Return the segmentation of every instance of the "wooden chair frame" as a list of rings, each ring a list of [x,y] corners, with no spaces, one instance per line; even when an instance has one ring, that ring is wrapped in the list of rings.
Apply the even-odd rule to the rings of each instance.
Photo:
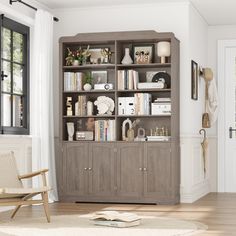
[[[48,201],[48,189],[47,191],[39,192],[32,193],[28,194],[21,198],[4,198],[0,199],[0,206],[16,206],[11,216],[11,218],[15,218],[14,217],[22,205],[30,205],[42,203],[43,204],[45,213],[48,223],[50,223],[50,215]],[[23,175],[20,175],[18,176],[19,180],[25,179],[32,178],[36,176],[41,175],[42,177],[43,187],[47,187],[46,172],[48,172],[48,169],[44,169],[42,170]],[[42,197],[42,200],[32,200],[32,198],[40,193]]]

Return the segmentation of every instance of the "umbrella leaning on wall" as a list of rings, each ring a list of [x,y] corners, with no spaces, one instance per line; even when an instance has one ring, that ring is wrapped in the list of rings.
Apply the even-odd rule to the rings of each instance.
[[[205,129],[201,129],[199,132],[201,135],[203,131],[204,134],[203,139],[202,143],[201,141],[202,152],[203,162],[204,174],[204,178],[206,178],[206,158],[208,146],[208,140],[206,136],[206,131]]]

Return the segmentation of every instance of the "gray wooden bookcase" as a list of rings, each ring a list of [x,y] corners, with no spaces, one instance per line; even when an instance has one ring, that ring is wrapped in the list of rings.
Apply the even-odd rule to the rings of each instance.
[[[60,42],[60,114],[59,116],[61,155],[57,156],[56,160],[58,184],[59,197],[61,201],[77,202],[108,202],[174,204],[179,203],[180,193],[180,154],[179,131],[179,42],[175,37],[173,33],[160,33],[153,31],[133,31],[129,32],[91,33],[82,33],[72,37],[61,37]],[[116,120],[116,141],[110,142],[80,141],[67,141],[67,137],[66,122],[71,121],[75,123],[79,119],[84,119],[88,118],[87,116],[81,117],[72,116],[68,118],[65,114],[66,109],[65,102],[67,96],[71,96],[75,98],[80,94],[88,96],[92,100],[103,94],[114,99],[116,106],[114,114],[104,117],[93,115],[97,119],[111,118]],[[128,117],[132,119],[137,118],[137,116],[122,116],[118,115],[117,103],[119,96],[131,96],[136,92],[146,92],[151,93],[154,98],[161,97],[171,97],[171,101],[172,111],[171,115],[161,116],[139,116],[142,126],[147,130],[155,125],[164,125],[168,127],[171,135],[170,141],[156,142],[129,142],[121,141],[121,126],[123,121]],[[131,90],[119,91],[117,88],[117,71],[121,69],[134,69],[139,72],[141,81],[145,81],[145,73],[148,71],[167,71],[171,76],[171,88],[165,89]],[[64,92],[63,87],[63,76],[64,72],[87,72],[88,71],[106,70],[108,73],[108,82],[114,83],[114,90],[108,91],[98,91]],[[93,64],[78,66],[65,66],[65,60],[67,47],[74,48],[81,46],[86,48],[88,44],[92,48],[109,47],[113,53],[112,56],[111,64]],[[154,44],[154,54],[153,63],[149,64],[140,64],[122,65],[121,62],[126,47],[132,48],[134,44]],[[166,64],[161,64],[156,52],[157,42],[165,40],[171,42],[171,56]]]

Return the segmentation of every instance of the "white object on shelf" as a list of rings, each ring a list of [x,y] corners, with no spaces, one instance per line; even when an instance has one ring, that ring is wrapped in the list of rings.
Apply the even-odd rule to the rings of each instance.
[[[172,136],[147,136],[146,139],[147,137],[147,141],[170,141],[171,137]]]
[[[164,87],[164,83],[160,82],[144,82],[142,83],[138,83],[138,89],[163,89]]]
[[[92,85],[88,83],[86,83],[83,87],[85,91],[90,91],[92,89]]]
[[[113,99],[110,98],[105,96],[99,96],[95,102],[94,103],[97,107],[98,111],[98,115],[102,115],[106,114],[108,115],[112,115],[113,110],[114,112],[114,107],[115,107]]]
[[[151,115],[171,115],[171,104],[169,103],[152,103],[151,106]]]
[[[68,141],[73,141],[74,129],[74,123],[72,122],[67,122],[67,127],[68,137]]]
[[[129,48],[125,48],[125,54],[121,62],[121,63],[125,65],[132,64],[133,62],[133,61],[130,55],[130,51]]]
[[[134,115],[135,113],[135,107],[134,105],[135,101],[134,97],[118,97],[118,115]]]
[[[90,101],[88,101],[87,104],[87,116],[92,116],[93,114],[93,103]]]
[[[157,54],[160,58],[161,56],[161,61],[162,65],[164,63],[166,63],[165,58],[165,57],[169,57],[170,55],[170,42],[164,41],[157,43]]]
[[[94,90],[112,90],[113,88],[113,84],[111,83],[102,83],[100,84],[94,84]]]

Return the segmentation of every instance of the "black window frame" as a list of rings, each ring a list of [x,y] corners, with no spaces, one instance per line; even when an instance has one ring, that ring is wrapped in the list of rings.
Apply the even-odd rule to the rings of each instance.
[[[11,99],[11,126],[2,126],[2,112],[4,112],[2,108],[2,81],[5,77],[1,76],[0,81],[0,134],[24,135],[29,135],[30,125],[30,112],[29,114],[30,106],[30,97],[29,88],[30,90],[29,78],[30,74],[29,73],[30,63],[29,65],[30,59],[30,29],[29,27],[15,21],[4,16],[5,15],[0,15],[0,69],[1,75],[4,74],[2,68],[2,31],[2,27],[9,29],[12,31],[19,33],[23,35],[23,63],[24,67],[23,74],[23,127],[18,127],[12,126],[13,118],[12,113],[13,115],[13,103]],[[11,86],[12,88],[13,75],[13,59],[12,56],[10,61],[11,65]],[[11,97],[14,95],[12,89],[10,93]],[[12,41],[11,43],[11,54],[12,52]]]

